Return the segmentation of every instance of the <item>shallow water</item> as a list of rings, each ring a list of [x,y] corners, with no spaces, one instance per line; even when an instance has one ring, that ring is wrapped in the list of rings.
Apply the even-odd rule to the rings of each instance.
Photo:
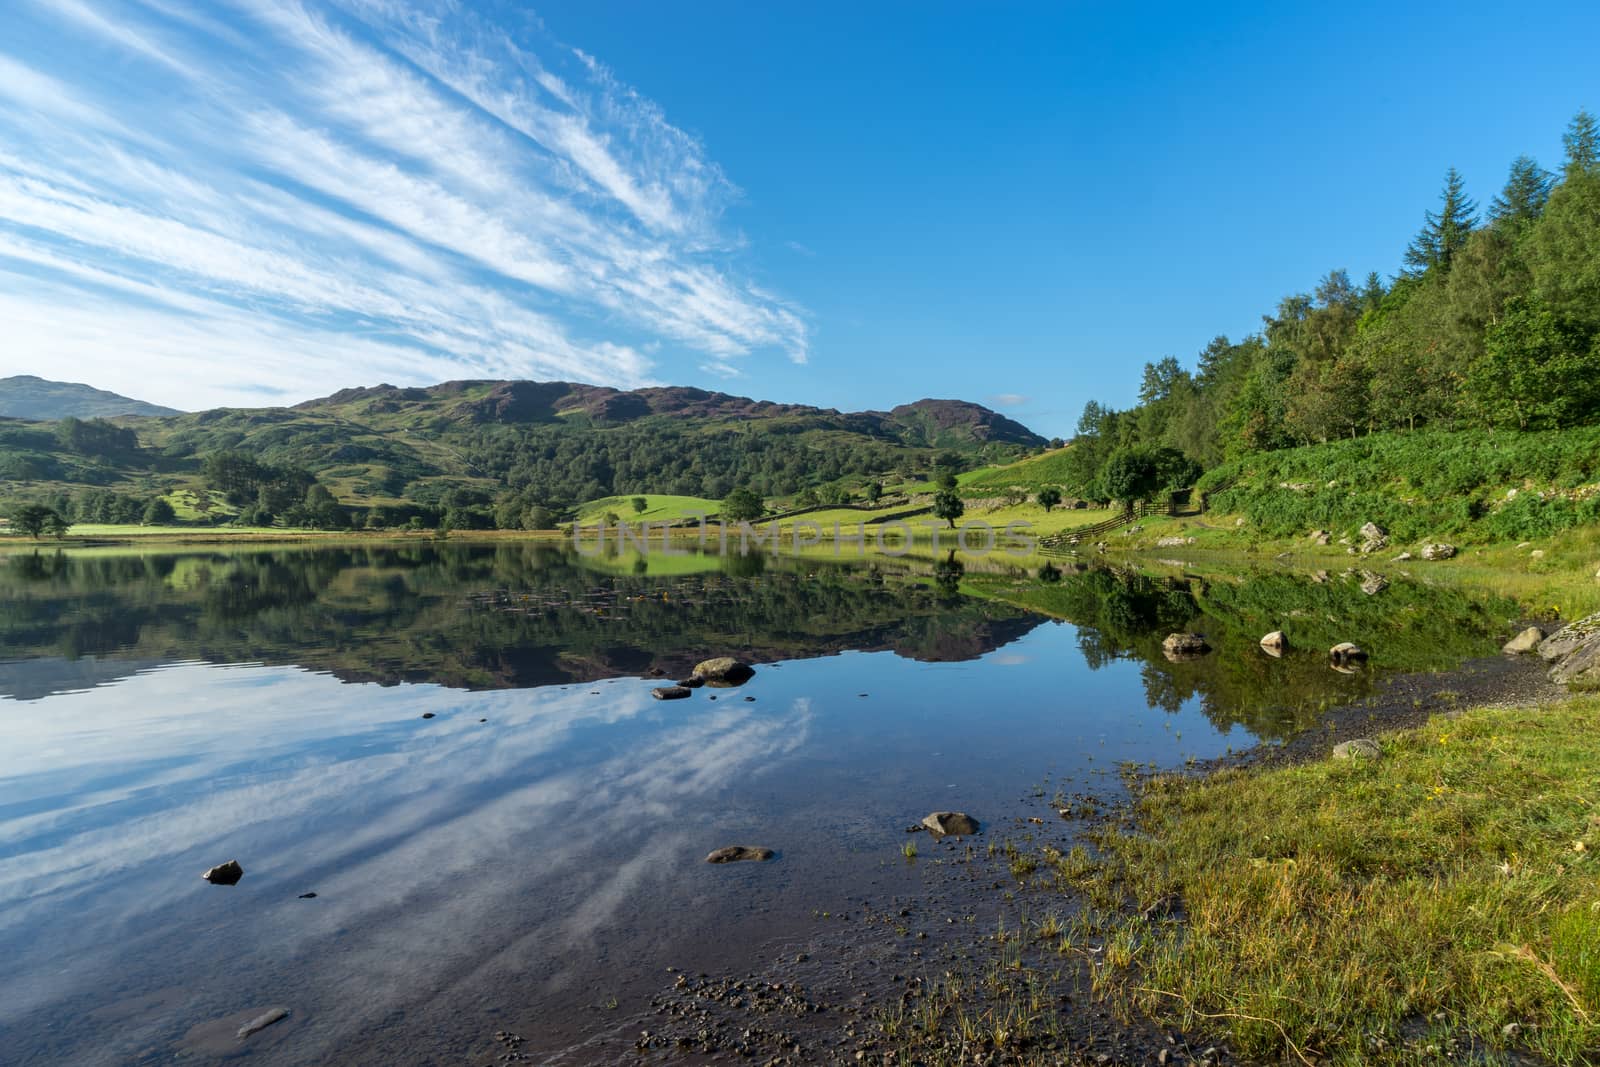
[[[269,1064],[479,1062],[488,1034],[514,1022],[534,1050],[555,1051],[616,1028],[661,987],[666,968],[740,971],[793,950],[822,911],[919,891],[930,871],[900,858],[906,828],[932,809],[966,809],[999,834],[1026,795],[1043,788],[1116,792],[1119,763],[1172,765],[1294,732],[1327,702],[1363,696],[1372,677],[1335,675],[1315,651],[1272,660],[1242,642],[1274,612],[1318,642],[1329,623],[1375,647],[1374,670],[1436,666],[1490,649],[1503,607],[1397,580],[1381,614],[1346,582],[1269,576],[1246,582],[1070,572],[1053,581],[1008,565],[880,560],[875,566],[785,560],[589,559],[544,547],[436,547],[11,557],[0,571],[0,1062],[107,1064],[242,1057]],[[661,703],[649,691],[704,656],[731,652],[761,665],[748,685]],[[1207,633],[1220,651],[1202,661],[1170,663],[1159,655],[1160,636],[1180,627]],[[729,843],[775,848],[767,864],[706,865],[705,853]],[[244,1019],[280,1004],[291,1016],[245,1041],[232,1036]],[[198,873],[235,857],[246,871],[237,887],[209,886]]]

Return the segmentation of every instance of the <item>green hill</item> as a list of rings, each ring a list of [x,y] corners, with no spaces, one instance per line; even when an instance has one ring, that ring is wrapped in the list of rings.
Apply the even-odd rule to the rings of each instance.
[[[573,383],[516,381],[462,381],[412,389],[387,385],[347,390],[291,408],[227,409],[99,423],[0,422],[0,507],[46,501],[79,521],[123,521],[101,506],[90,515],[79,506],[88,493],[112,493],[145,501],[159,495],[187,511],[219,519],[249,508],[260,481],[275,483],[273,508],[279,519],[313,480],[328,490],[346,515],[357,519],[382,508],[384,525],[416,516],[429,523],[449,512],[457,525],[522,525],[529,513],[565,515],[586,502],[640,495],[718,500],[741,485],[771,499],[829,485],[854,493],[869,482],[924,477],[938,456],[954,451],[968,467],[1011,460],[1045,441],[1025,427],[976,404],[928,399],[883,412],[854,413],[756,400],[692,388],[667,387],[625,391]],[[220,486],[205,474],[206,458],[234,454],[260,469]]]

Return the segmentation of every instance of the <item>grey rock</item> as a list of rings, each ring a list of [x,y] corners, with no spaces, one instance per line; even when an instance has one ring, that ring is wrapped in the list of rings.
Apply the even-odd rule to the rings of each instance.
[[[1165,638],[1162,645],[1164,654],[1171,658],[1200,656],[1210,651],[1210,647],[1201,636],[1190,633],[1172,633]]]
[[[1159,538],[1155,543],[1156,547],[1181,547],[1195,544],[1197,540],[1193,537],[1173,536]]]
[[[290,1016],[289,1009],[281,1007],[274,1007],[263,1012],[250,1020],[240,1027],[237,1032],[237,1038],[243,1040]]]
[[[1280,656],[1289,648],[1289,642],[1283,631],[1275,630],[1262,637],[1259,643],[1262,649],[1275,656]]]
[[[720,848],[707,855],[706,863],[721,864],[746,861],[762,862],[774,859],[775,853],[772,849],[756,846],[737,845]]]
[[[1422,546],[1420,552],[1423,560],[1432,561],[1448,560],[1456,556],[1458,551],[1456,547],[1447,543],[1427,543]]]
[[[1369,596],[1377,595],[1389,587],[1389,581],[1383,576],[1372,572],[1364,571],[1360,573],[1362,580],[1360,586],[1362,593]]]
[[[1388,532],[1377,524],[1369,522],[1362,526],[1359,532],[1362,539],[1360,550],[1362,554],[1369,554],[1386,548],[1389,543]]]
[[[1580,619],[1562,628],[1550,636],[1538,648],[1539,655],[1548,662],[1555,662],[1571,655],[1584,646],[1600,638],[1600,612]]]
[[[1367,738],[1358,738],[1335,745],[1332,751],[1333,757],[1337,759],[1378,759],[1381,755],[1381,749],[1377,742]]]
[[[731,657],[719,657],[700,662],[691,673],[695,676],[714,686],[737,686],[748,680],[756,672],[749,665]]]
[[[1392,558],[1396,562],[1402,562],[1409,561],[1413,559],[1412,553],[1408,551],[1404,551]]]
[[[678,681],[675,684],[681,687],[692,689],[701,687],[705,685],[705,680],[694,675]]]
[[[1515,636],[1503,646],[1503,652],[1510,654],[1524,654],[1536,651],[1545,637],[1544,631],[1536,626],[1530,626]]]
[[[1326,530],[1319,529],[1313,531],[1308,538],[1314,545],[1321,546],[1327,546],[1331,540],[1331,533]]]
[[[938,836],[968,836],[978,833],[980,829],[979,823],[966,813],[960,812],[943,811],[931,813],[922,820],[922,825],[930,832]]]
[[[688,698],[692,693],[690,688],[679,685],[664,687],[658,687],[651,690],[652,697],[659,700],[672,700]]]
[[[230,860],[222,864],[214,866],[202,873],[201,877],[212,884],[232,886],[237,884],[241,879],[244,872],[242,867],[237,860]]]
[[[1367,653],[1358,646],[1350,642],[1342,642],[1330,648],[1329,653],[1330,659],[1338,663],[1347,663],[1363,661],[1367,659]]]

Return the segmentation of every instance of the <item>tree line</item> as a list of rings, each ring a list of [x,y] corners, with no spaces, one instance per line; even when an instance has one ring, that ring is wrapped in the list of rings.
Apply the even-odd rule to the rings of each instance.
[[[1565,160],[1556,174],[1524,155],[1512,162],[1504,186],[1481,213],[1454,167],[1445,176],[1439,200],[1406,250],[1402,272],[1387,281],[1374,272],[1357,284],[1344,269],[1329,271],[1310,292],[1287,295],[1263,321],[1263,329],[1237,341],[1219,335],[1200,352],[1192,371],[1171,356],[1145,365],[1136,406],[1120,411],[1091,400],[1077,424],[1067,489],[1100,500],[1190,485],[1199,468],[1253,453],[1390,431],[1479,427],[1510,431],[1557,429],[1592,423],[1600,416],[1600,134],[1593,114],[1580,110],[1564,133]]]

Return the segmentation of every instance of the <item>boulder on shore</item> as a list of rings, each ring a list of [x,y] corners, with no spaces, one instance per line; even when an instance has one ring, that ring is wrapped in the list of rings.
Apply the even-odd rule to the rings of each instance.
[[[1538,654],[1552,665],[1550,672],[1551,679],[1573,688],[1588,689],[1600,688],[1600,612],[1573,622],[1549,637],[1538,646]]]
[[[707,855],[706,863],[721,864],[745,861],[763,862],[774,858],[775,853],[772,849],[756,846],[737,845],[720,848]]]
[[[1422,559],[1428,561],[1439,561],[1451,559],[1457,554],[1457,547],[1447,543],[1427,543],[1422,546],[1420,551]]]
[[[979,832],[979,823],[965,812],[932,812],[922,820],[922,825],[931,833],[937,836],[969,836]]]
[[[1197,657],[1206,654],[1211,649],[1202,636],[1190,633],[1172,633],[1163,640],[1163,652],[1169,659]]]
[[[1383,528],[1372,522],[1368,522],[1362,526],[1359,532],[1363,540],[1359,550],[1364,554],[1369,554],[1386,548],[1389,543],[1388,532]]]
[[[1335,745],[1331,753],[1335,759],[1378,759],[1381,755],[1381,748],[1374,740],[1366,738],[1358,738]]]
[[[1314,545],[1321,546],[1327,546],[1331,540],[1331,534],[1328,530],[1319,529],[1312,531],[1308,538]]]
[[[703,661],[694,668],[692,675],[711,685],[730,687],[742,684],[756,673],[749,665],[731,657],[718,657]]]
[[[1360,575],[1362,579],[1360,586],[1362,593],[1368,596],[1374,596],[1388,588],[1390,582],[1384,576],[1372,572],[1364,571]]]
[[[1280,658],[1289,646],[1288,639],[1282,630],[1275,630],[1262,637],[1259,643],[1261,648],[1269,654]]]
[[[653,698],[660,700],[672,700],[689,698],[692,692],[690,688],[680,685],[659,687],[650,690]]]
[[[1342,642],[1330,648],[1329,653],[1330,659],[1337,663],[1352,663],[1367,660],[1367,653],[1353,642]]]
[[[241,879],[244,872],[237,860],[230,860],[222,864],[214,866],[202,873],[201,877],[212,884],[232,886],[237,884]]]
[[[1531,653],[1537,650],[1545,637],[1545,633],[1540,627],[1530,626],[1508,641],[1503,647],[1503,652],[1513,655]]]

